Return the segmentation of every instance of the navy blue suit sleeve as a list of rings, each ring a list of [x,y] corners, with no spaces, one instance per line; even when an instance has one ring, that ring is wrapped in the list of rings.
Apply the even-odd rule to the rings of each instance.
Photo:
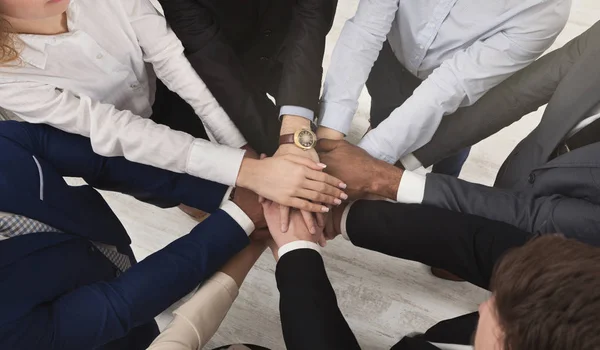
[[[14,329],[7,333],[10,339],[3,339],[0,347],[8,349],[52,349],[69,350],[94,349],[114,340],[122,338],[134,328],[152,321],[157,315],[209,277],[249,243],[249,239],[241,227],[226,212],[218,211],[195,227],[190,233],[145,259],[111,282],[100,282],[78,288],[54,301],[37,307],[11,327]]]
[[[89,138],[78,135],[70,134],[46,125],[23,123],[12,121],[0,122],[0,136],[11,141],[52,165],[60,175],[70,177],[81,177],[90,185],[99,189],[119,192],[139,197],[150,197],[177,204],[182,203],[209,212],[217,210],[227,190],[227,186],[188,175],[176,173],[129,161],[123,157],[104,157],[94,153]]]

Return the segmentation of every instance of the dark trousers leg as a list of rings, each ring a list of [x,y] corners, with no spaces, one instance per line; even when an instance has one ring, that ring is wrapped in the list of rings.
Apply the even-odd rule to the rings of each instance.
[[[354,245],[395,257],[419,262],[446,270],[482,288],[489,288],[490,281],[495,264],[505,252],[512,248],[522,246],[532,235],[513,226],[479,217],[422,205],[410,205],[376,201],[359,201],[354,204],[349,213],[346,224],[349,236]]]
[[[393,111],[404,103],[413,93],[416,88],[421,84],[421,80],[410,73],[396,58],[388,42],[386,42],[372,70],[366,83],[367,88],[372,98],[370,116],[371,127],[375,128],[389,116]],[[470,147],[455,155],[447,158],[434,165],[432,172],[447,175],[458,176],[470,152]]]

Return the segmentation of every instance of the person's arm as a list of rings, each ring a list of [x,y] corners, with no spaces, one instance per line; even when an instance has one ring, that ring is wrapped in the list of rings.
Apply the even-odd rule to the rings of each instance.
[[[236,298],[240,288],[245,278],[267,246],[264,241],[252,243],[234,257],[218,272],[210,279],[204,283],[191,299],[174,311],[174,319],[147,350],[176,350],[201,349],[207,343],[217,330]]]
[[[315,235],[312,235],[304,225],[301,215],[297,212],[292,213],[288,232],[281,232],[278,205],[271,202],[263,203],[265,218],[277,249],[278,262],[276,269],[276,276],[278,288],[280,292],[280,312],[284,338],[287,349],[294,350],[312,349],[317,350],[344,349],[351,350],[360,348],[356,339],[340,310],[338,306],[336,296],[327,276]]]
[[[292,19],[289,25],[290,29],[284,43],[285,49],[283,57],[283,70],[277,97],[278,106],[282,106],[280,115],[299,116],[311,121],[314,119],[314,113],[318,108],[318,104],[323,72],[322,64],[325,47],[326,37],[333,23],[337,5],[337,0],[300,0],[294,5]],[[284,116],[283,123],[286,122]]]
[[[380,52],[390,30],[398,8],[399,0],[360,0],[356,13],[354,17],[346,22],[333,51],[331,62],[325,80],[320,112],[319,129],[318,134],[320,138],[341,139],[349,132],[353,117],[358,106],[358,99],[368,77],[372,67]]]
[[[535,110],[549,101],[563,78],[575,63],[579,61],[584,54],[595,47],[594,42],[600,38],[600,23],[596,23],[594,26],[562,47],[542,57],[529,66],[518,72],[487,93],[473,106],[460,108],[453,114],[443,118],[432,139],[426,145],[415,151],[414,155],[421,165],[427,167],[457,152],[482,140],[518,120],[523,116]],[[403,162],[408,170],[414,170],[415,166],[409,167]]]
[[[200,1],[192,0],[159,0],[169,25],[183,44],[188,59],[192,66],[201,77],[248,142],[258,153],[265,153],[271,155],[277,150],[280,123],[272,122],[266,120],[277,118],[277,109],[265,94],[260,91],[247,73],[234,49],[228,42],[211,10],[205,7]]]
[[[554,41],[566,23],[570,8],[570,1],[562,0],[551,2],[541,2],[512,18],[510,22],[511,26],[460,51],[444,62],[419,86],[405,103],[392,112],[388,118],[365,136],[359,144],[363,148],[370,154],[389,163],[394,163],[401,157],[421,147],[431,139],[444,115],[455,112],[461,105],[470,105],[474,103],[489,90],[517,71],[527,66],[542,54]]]
[[[177,173],[133,162],[121,157],[104,157],[95,153],[88,138],[78,135],[67,133],[47,125],[34,124],[11,121],[2,121],[0,125],[0,138],[7,140],[26,150],[39,159],[43,159],[50,164],[60,175],[68,177],[81,177],[90,185],[98,189],[114,191],[138,197],[148,195],[159,198],[175,203],[181,203],[208,212],[212,212],[218,209],[227,190],[227,186],[185,174]]]
[[[4,349],[55,349],[74,350],[98,348],[110,341],[123,337],[134,328],[148,322],[211,275],[249,243],[247,233],[226,211],[222,210],[213,214],[202,223],[196,226],[191,232],[133,266],[119,277],[109,282],[98,282],[78,287],[56,299],[35,307],[27,314],[11,324],[11,330],[3,332],[5,338],[0,340]]]
[[[118,110],[112,105],[96,101],[87,96],[60,89],[53,86],[34,82],[15,82],[1,81],[0,86],[0,96],[2,107],[14,112],[25,121],[38,124],[47,124],[67,132],[81,135],[90,138],[94,152],[104,156],[122,156],[132,161],[180,173],[185,173],[231,186],[235,185],[245,151],[195,138],[188,134],[174,130],[134,114],[127,110]]]
[[[560,233],[585,240],[598,236],[594,233],[600,230],[600,206],[584,199],[568,197],[560,194],[541,196],[535,196],[530,193],[507,190],[475,184],[448,176],[436,174],[428,174],[425,181],[423,177],[424,191],[421,203],[468,214],[478,215],[489,219],[508,223],[528,232],[543,233]],[[414,180],[404,184],[400,183],[400,193],[403,187],[408,188],[420,187],[418,176],[414,176]]]
[[[199,76],[193,68],[184,54],[184,47],[173,31],[167,25],[166,20],[148,0],[127,0],[120,2],[128,16],[144,54],[144,60],[152,64],[157,77],[172,91],[176,93],[192,106],[195,111],[210,132],[220,144],[224,144],[235,148],[239,148],[245,145],[246,141]]]

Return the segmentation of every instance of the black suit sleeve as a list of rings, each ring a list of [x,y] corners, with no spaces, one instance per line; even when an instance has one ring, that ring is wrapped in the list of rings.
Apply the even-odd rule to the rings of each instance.
[[[280,292],[280,310],[284,339],[288,350],[323,350],[342,349],[347,350],[360,349],[356,339],[338,307],[336,296],[326,273],[322,258],[318,252],[310,249],[299,249],[285,254],[279,261],[276,268],[276,276],[278,288]]]
[[[445,269],[478,286],[488,289],[494,266],[497,262],[509,249],[523,245],[533,235],[510,225],[476,216],[423,205],[411,205],[378,201],[360,201],[355,203],[349,211],[346,223],[349,238],[354,245],[395,257],[420,262],[426,265]]]
[[[273,154],[277,148],[280,126],[278,119],[278,110],[265,94],[261,93],[246,73],[239,59],[231,45],[229,44],[212,12],[197,0],[159,0],[163,8],[167,20],[172,29],[182,42],[186,50],[186,54],[192,66],[203,80],[217,100],[246,139],[251,147],[260,153]]]
[[[322,64],[325,47],[326,37],[332,26],[337,6],[337,0],[301,0],[294,7],[290,32],[286,38],[285,49],[283,60],[284,68],[279,88],[277,100],[278,106],[289,105],[302,107],[317,111],[323,72]]]

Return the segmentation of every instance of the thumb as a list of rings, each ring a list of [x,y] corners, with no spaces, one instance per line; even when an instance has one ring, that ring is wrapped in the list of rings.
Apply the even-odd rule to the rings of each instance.
[[[317,143],[316,148],[317,152],[329,152],[333,150],[338,146],[340,142],[344,141],[340,140],[320,139]]]

